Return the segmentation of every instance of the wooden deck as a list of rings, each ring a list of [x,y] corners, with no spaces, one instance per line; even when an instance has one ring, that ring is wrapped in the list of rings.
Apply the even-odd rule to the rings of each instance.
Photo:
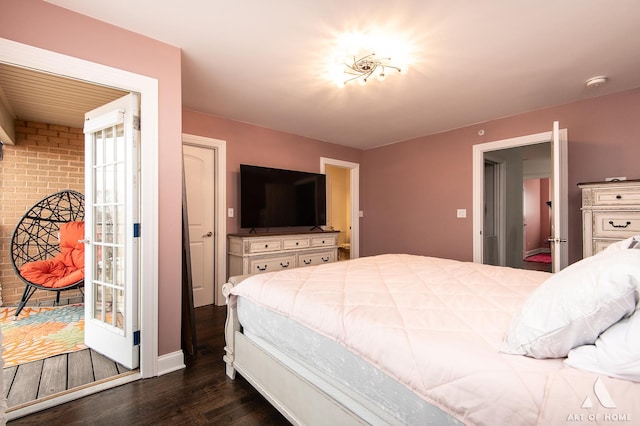
[[[251,425],[270,426],[290,425],[288,421],[239,374],[232,380],[225,375],[225,365],[222,359],[224,352],[224,325],[226,317],[226,307],[209,305],[195,309],[198,350],[197,356],[189,362],[187,368],[160,376],[136,381],[91,395],[8,422],[8,426],[35,425],[54,425],[58,424],[103,426],[124,425],[212,425],[245,426]]]
[[[8,411],[25,406],[37,400],[42,399],[93,383],[131,372],[130,370],[98,353],[90,349],[64,354],[3,369],[4,395],[7,399]]]

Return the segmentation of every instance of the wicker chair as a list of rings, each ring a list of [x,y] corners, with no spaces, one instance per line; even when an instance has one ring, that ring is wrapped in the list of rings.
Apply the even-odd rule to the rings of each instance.
[[[64,190],[45,197],[30,208],[19,221],[11,237],[10,250],[13,267],[18,276],[25,284],[25,289],[15,313],[16,318],[36,290],[57,291],[56,304],[60,303],[60,291],[78,288],[81,292],[84,284],[84,270],[82,266],[82,279],[61,286],[50,286],[30,281],[22,275],[21,268],[31,262],[45,261],[53,259],[61,253],[59,234],[61,225],[68,223],[84,221],[84,197],[81,193],[70,190]]]

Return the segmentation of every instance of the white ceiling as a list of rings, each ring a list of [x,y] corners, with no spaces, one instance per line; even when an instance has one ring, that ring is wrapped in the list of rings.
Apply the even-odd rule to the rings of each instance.
[[[181,1],[131,0],[90,1],[80,0],[48,0],[55,4],[182,48],[182,84],[184,108],[356,148],[375,147],[498,118],[640,86],[640,34],[639,30],[640,0],[490,0],[478,1],[422,0],[370,1],[356,0],[243,0],[185,0]],[[409,41],[415,58],[407,75],[395,75],[382,82],[374,81],[365,86],[349,85],[341,90],[326,79],[324,68],[339,33],[347,31],[372,31],[376,28]],[[590,76],[608,75],[609,83],[588,90],[584,83]]]

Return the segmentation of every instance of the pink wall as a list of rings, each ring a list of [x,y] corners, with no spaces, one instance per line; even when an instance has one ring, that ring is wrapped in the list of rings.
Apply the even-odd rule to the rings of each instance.
[[[152,77],[158,80],[159,88],[159,159],[158,170],[160,191],[158,206],[144,206],[148,208],[157,208],[159,215],[159,273],[159,329],[158,354],[162,355],[180,350],[181,276],[181,181],[181,53],[180,49],[69,11],[41,1],[31,0],[2,0],[2,11],[0,15],[0,37],[33,46]]]
[[[540,183],[540,179],[524,179],[524,202],[525,206],[524,213],[524,221],[526,225],[524,230],[525,234],[525,248],[524,246],[525,255],[529,252],[540,247],[540,229],[541,225],[540,206],[541,202]]]
[[[227,207],[234,207],[238,212],[239,204],[239,165],[242,163],[269,167],[291,169],[312,172],[320,172],[320,157],[324,157],[361,164],[363,151],[277,131],[239,122],[229,120],[202,113],[189,110],[183,110],[183,133],[225,140],[227,152]],[[227,233],[239,232],[239,215],[232,218],[227,218]]]
[[[640,178],[638,163],[640,156],[640,88],[628,91],[496,120],[443,133],[370,150],[364,152],[364,172],[361,177],[363,218],[361,222],[362,256],[388,252],[402,252],[449,257],[462,260],[472,260],[472,145],[492,141],[549,131],[554,120],[559,120],[561,128],[568,128],[569,250],[570,263],[582,258],[582,247],[579,182],[600,181],[609,176],[626,176],[630,178]],[[467,218],[458,220],[455,216],[458,208],[467,208]],[[486,131],[482,137],[477,134],[480,128]]]

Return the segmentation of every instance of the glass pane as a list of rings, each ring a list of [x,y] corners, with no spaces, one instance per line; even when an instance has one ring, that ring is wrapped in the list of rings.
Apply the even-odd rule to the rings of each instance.
[[[95,268],[95,272],[94,277],[95,281],[103,281],[104,274],[103,276],[104,263],[102,259],[102,247],[98,245],[97,244],[94,251],[95,255],[95,263],[94,261]]]
[[[112,324],[119,329],[123,329],[124,327],[125,312],[124,291],[122,290],[115,290],[114,307],[113,312],[114,316],[114,320]]]
[[[104,145],[101,132],[97,132],[93,134],[94,144],[94,154],[95,160],[94,164],[96,165],[103,164],[104,160]]]
[[[115,184],[117,193],[116,194],[115,202],[120,203],[125,203],[125,167],[124,163],[118,163],[116,166],[116,174],[115,178],[116,182]]]
[[[116,214],[114,222],[114,242],[117,244],[124,244],[125,238],[125,229],[124,210],[124,206],[120,205],[116,207]]]
[[[104,263],[105,267],[104,274],[104,283],[113,283],[113,248],[105,246],[104,249],[105,254]]]
[[[119,287],[124,287],[125,282],[124,281],[124,257],[125,251],[124,247],[117,247],[116,250],[116,255],[114,267],[115,269],[115,274],[114,284]]]
[[[105,142],[104,141],[105,149],[105,164],[112,164],[115,160],[115,149],[116,141],[114,137],[114,128],[109,128],[104,130],[104,134]]]
[[[94,312],[94,318],[104,322],[104,317],[103,286],[94,282],[94,304],[93,308]]]
[[[109,165],[104,167],[104,198],[103,203],[113,203],[115,200],[114,191],[115,193],[114,176],[114,165]]]

